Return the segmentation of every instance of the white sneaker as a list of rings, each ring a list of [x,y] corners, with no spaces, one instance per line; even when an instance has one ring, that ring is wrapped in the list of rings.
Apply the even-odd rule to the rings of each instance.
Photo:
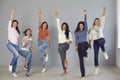
[[[45,54],[45,58],[44,56],[46,63],[48,60],[48,54]]]
[[[79,80],[85,80],[85,77],[81,77],[81,79]]]
[[[13,66],[9,65],[9,71],[12,72],[12,70]]]
[[[12,76],[17,77],[17,74],[15,73],[12,74],[14,75]]]
[[[43,74],[46,70],[46,68],[43,68],[42,71]]]
[[[99,71],[99,67],[96,67],[94,75],[97,75]]]
[[[107,61],[108,59],[108,55],[105,51],[104,56]]]

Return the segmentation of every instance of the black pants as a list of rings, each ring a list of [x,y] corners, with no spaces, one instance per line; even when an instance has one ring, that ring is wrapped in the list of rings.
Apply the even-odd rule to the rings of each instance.
[[[66,59],[66,52],[69,48],[69,44],[67,43],[61,43],[63,44],[59,44],[58,51],[60,55],[63,68],[63,70],[66,70],[67,68],[67,66],[66,68],[64,62]]]
[[[96,67],[99,66],[98,60],[99,50],[99,46],[104,53],[105,51],[104,43],[105,45],[105,39],[103,38],[99,38],[101,39],[94,40],[94,45],[93,43],[94,49],[94,64]]]
[[[87,56],[88,44],[88,42],[81,42],[83,43],[79,43],[78,46],[78,53],[80,65],[81,75],[81,77],[84,77],[85,75],[85,71],[84,62],[84,58],[82,58]]]

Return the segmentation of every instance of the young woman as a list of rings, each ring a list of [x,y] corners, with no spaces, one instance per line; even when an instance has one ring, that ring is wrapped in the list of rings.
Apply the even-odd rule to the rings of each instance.
[[[81,21],[79,22],[75,31],[75,43],[76,49],[78,52],[78,53],[80,64],[81,76],[82,80],[85,76],[85,72],[84,61],[84,57],[87,57],[88,41],[87,43],[87,33],[88,29],[87,22],[87,13],[86,15],[87,11],[85,9],[84,11],[84,21]]]
[[[24,75],[29,76],[29,72],[31,68],[31,64],[32,52],[32,40],[31,35],[32,37],[32,33],[31,28],[30,30],[29,28],[25,30],[24,33],[25,37],[24,35],[22,42],[22,47],[20,51],[21,56],[25,57],[25,61],[24,68],[26,70],[26,74]]]
[[[58,47],[58,51],[60,55],[63,68],[64,72],[61,74],[63,75],[67,74],[67,63],[66,56],[66,52],[69,48],[70,44],[71,44],[73,39],[72,40],[72,35],[70,31],[69,32],[69,27],[67,23],[65,21],[62,25],[61,27],[60,25],[60,21],[58,12],[55,13],[56,17],[57,24],[58,34],[58,40],[59,46]]]
[[[96,68],[95,71],[95,75],[97,75],[99,70],[98,56],[99,54],[99,48],[101,48],[104,54],[105,59],[108,60],[108,56],[105,50],[105,46],[103,45],[105,45],[105,41],[103,31],[105,19],[106,9],[104,6],[103,10],[102,19],[100,24],[100,19],[99,18],[95,18],[94,23],[93,21],[93,26],[90,30],[89,37],[89,44],[91,47],[91,40],[93,40],[94,54],[94,64]]]
[[[50,34],[48,29],[48,25],[47,22],[44,21],[41,25],[41,16],[42,18],[41,14],[41,10],[38,15],[39,15],[38,18],[38,30],[39,28],[38,37],[38,44],[40,51],[40,57],[41,63],[43,70],[42,68],[42,72],[43,74],[46,70],[46,66],[45,68],[46,62],[48,59],[48,53],[47,55],[45,51],[48,47],[49,45],[50,49],[52,47],[50,38]]]
[[[18,25],[18,21],[17,20],[13,20],[14,10],[16,9],[12,8],[10,17],[8,25],[8,40],[7,47],[9,51],[13,54],[13,57],[9,66],[9,71],[12,72],[13,76],[16,77],[17,77],[16,71],[18,56],[19,58],[19,52],[18,51],[19,49],[18,44],[18,40],[20,33]]]

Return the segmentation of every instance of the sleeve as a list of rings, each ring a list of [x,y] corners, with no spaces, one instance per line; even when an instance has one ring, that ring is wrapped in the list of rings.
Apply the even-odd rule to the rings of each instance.
[[[72,33],[70,31],[69,33],[69,40],[72,41],[73,41]]]
[[[101,27],[104,27],[105,21],[105,16],[102,16],[101,23]]]
[[[92,41],[92,29],[89,29],[88,37],[90,41],[91,39]]]
[[[75,32],[75,46],[78,47],[78,45],[77,40],[78,42],[77,34]]]
[[[38,40],[39,42],[39,37],[40,29],[42,28],[38,27]]]
[[[63,32],[62,31],[60,25],[60,19],[58,18],[56,19],[57,23],[57,28],[59,33]]]
[[[8,29],[11,29],[12,22],[11,19],[8,23]]]
[[[85,28],[86,32],[88,28],[87,21],[87,14],[84,14],[84,18]]]

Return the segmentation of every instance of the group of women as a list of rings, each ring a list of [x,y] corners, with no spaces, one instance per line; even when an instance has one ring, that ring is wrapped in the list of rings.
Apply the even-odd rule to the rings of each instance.
[[[80,64],[81,78],[82,79],[86,78],[85,77],[84,56],[86,58],[88,58],[88,51],[87,53],[88,48],[91,48],[91,43],[93,40],[94,56],[95,74],[96,75],[98,74],[99,68],[98,58],[99,52],[99,47],[101,48],[104,54],[105,59],[108,60],[108,56],[105,50],[105,41],[103,32],[104,28],[105,16],[106,12],[106,8],[104,6],[103,11],[101,23],[99,18],[95,18],[95,19],[91,28],[88,31],[87,18],[87,10],[85,10],[83,11],[84,15],[84,21],[81,21],[78,23],[74,33],[75,35],[75,50],[78,51],[78,55]],[[18,41],[20,34],[20,33],[17,20],[13,20],[13,17],[15,9],[13,8],[12,8],[10,17],[8,25],[8,41],[7,46],[9,50],[13,55],[13,57],[9,66],[9,70],[16,78],[17,76],[16,71],[18,56],[19,58],[19,54],[24,57],[25,57],[24,69],[26,70],[26,76],[29,76],[29,72],[31,68],[32,49],[32,30],[29,28],[24,31],[24,36],[22,42],[21,41],[22,45],[20,49],[19,46]],[[72,33],[69,29],[69,25],[65,22],[61,25],[60,21],[59,14],[57,11],[55,14],[56,18],[58,33],[58,51],[60,55],[62,65],[63,69],[63,73],[61,74],[62,76],[67,74],[67,64],[66,53],[70,46],[70,45],[73,41],[73,37]],[[38,44],[40,52],[40,60],[42,67],[42,72],[43,74],[46,70],[46,63],[48,60],[48,53],[47,55],[46,50],[48,47],[52,48],[52,46],[50,36],[50,32],[48,29],[48,23],[45,21],[41,23],[42,14],[41,10],[38,14],[38,31],[39,29],[38,36]],[[87,40],[87,36],[89,36],[89,41]]]

